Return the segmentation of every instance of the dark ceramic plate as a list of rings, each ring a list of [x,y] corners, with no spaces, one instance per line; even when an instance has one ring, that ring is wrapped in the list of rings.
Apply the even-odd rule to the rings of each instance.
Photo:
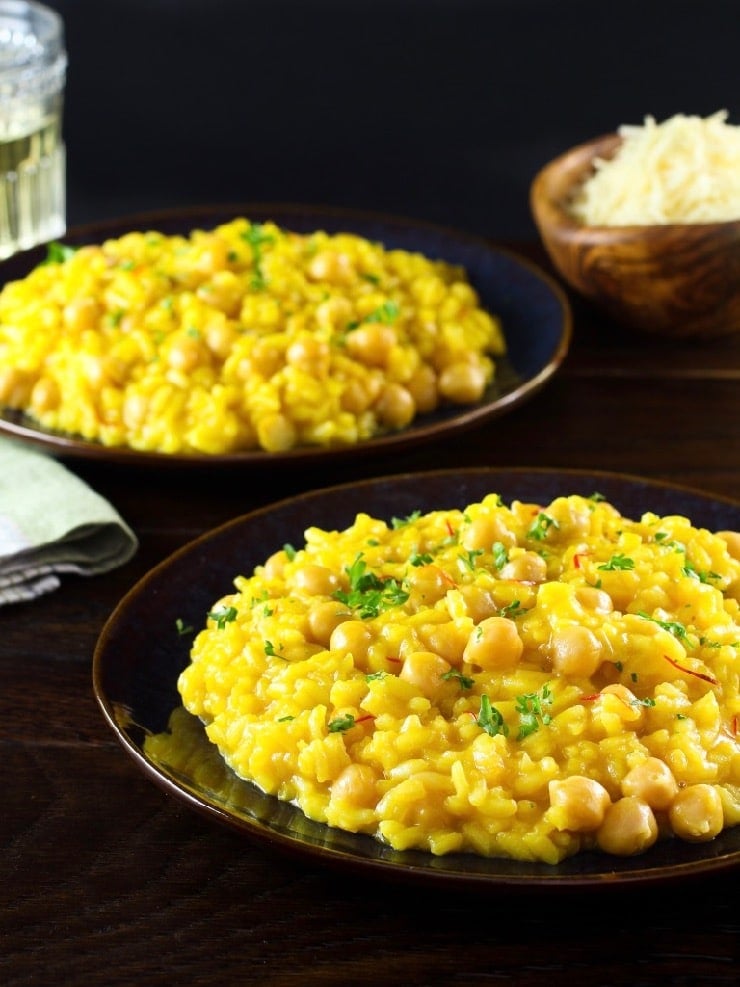
[[[241,215],[256,221],[272,220],[284,228],[306,233],[319,229],[334,233],[347,230],[382,243],[388,248],[406,249],[465,266],[484,306],[501,319],[508,346],[507,356],[497,362],[497,375],[482,401],[473,406],[449,408],[421,417],[407,429],[347,447],[329,449],[304,447],[284,453],[248,451],[223,455],[146,453],[123,447],[106,447],[99,443],[44,429],[19,412],[0,409],[0,433],[40,446],[55,455],[139,464],[212,466],[245,463],[253,466],[302,465],[315,460],[338,460],[400,450],[450,436],[505,413],[534,395],[558,369],[567,354],[573,329],[569,303],[558,285],[529,261],[470,236],[452,230],[405,219],[337,209],[279,205],[241,204],[137,215],[107,223],[70,230],[63,242],[70,245],[98,243],[133,230],[155,230],[168,234],[186,234],[196,228],[207,229]],[[45,246],[17,255],[0,265],[0,285],[23,277],[47,256]]]
[[[623,859],[594,854],[582,854],[555,866],[461,855],[437,857],[419,852],[396,852],[367,836],[351,834],[309,821],[299,809],[262,793],[227,770],[199,723],[182,708],[176,686],[179,673],[188,664],[191,637],[177,634],[177,620],[199,629],[213,601],[232,590],[235,575],[248,574],[274,550],[287,542],[300,544],[308,524],[340,530],[352,523],[358,510],[388,519],[415,511],[464,507],[493,491],[508,503],[515,499],[546,503],[557,495],[601,493],[627,516],[638,517],[648,509],[659,514],[681,513],[710,530],[740,529],[740,504],[690,490],[612,473],[526,469],[470,469],[401,475],[328,488],[288,499],[238,518],[200,537],[157,566],[128,593],[108,620],[97,643],[93,663],[94,692],[105,717],[123,747],[154,782],[205,815],[259,841],[315,859],[317,863],[341,866],[394,879],[467,887],[495,885],[582,886],[662,881],[721,869],[740,862],[740,826],[725,832],[710,843],[696,845],[675,841],[658,844],[642,857]]]

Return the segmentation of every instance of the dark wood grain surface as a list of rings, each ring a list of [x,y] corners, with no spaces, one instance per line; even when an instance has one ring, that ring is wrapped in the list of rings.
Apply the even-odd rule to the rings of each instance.
[[[341,872],[258,845],[200,816],[153,785],[124,753],[101,715],[92,691],[91,659],[99,633],[119,599],[155,564],[204,531],[262,504],[305,490],[369,476],[460,465],[575,467],[641,475],[740,500],[740,336],[709,342],[675,342],[619,330],[584,303],[572,298],[575,321],[572,348],[558,375],[526,404],[445,446],[323,470],[165,472],[70,460],[67,465],[114,504],[140,537],[140,550],[130,563],[109,575],[88,579],[67,576],[57,591],[35,602],[0,608],[0,773],[0,983],[5,985],[120,984],[258,984],[263,985],[450,984],[737,985],[738,971],[737,869],[639,889],[468,892],[417,888]],[[512,246],[548,268],[541,251],[523,243]]]

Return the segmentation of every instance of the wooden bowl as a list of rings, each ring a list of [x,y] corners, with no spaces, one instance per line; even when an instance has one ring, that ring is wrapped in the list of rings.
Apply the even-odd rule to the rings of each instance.
[[[574,218],[567,209],[576,189],[593,173],[595,157],[610,158],[621,143],[619,135],[610,133],[575,147],[544,166],[533,180],[530,192],[530,207],[544,245],[556,269],[570,286],[600,307],[617,322],[634,329],[680,337],[713,337],[740,331],[740,220],[708,223],[637,226],[586,226]]]

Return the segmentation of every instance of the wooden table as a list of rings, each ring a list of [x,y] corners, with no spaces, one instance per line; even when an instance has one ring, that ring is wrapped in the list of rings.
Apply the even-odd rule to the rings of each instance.
[[[115,505],[140,536],[140,551],[129,565],[91,581],[67,576],[60,589],[39,601],[0,609],[0,732],[3,796],[0,818],[0,982],[6,985],[117,984],[456,984],[476,983],[635,985],[661,984],[738,984],[737,869],[629,891],[511,892],[465,893],[348,876],[256,844],[202,817],[152,784],[119,747],[92,695],[91,659],[98,634],[118,600],[149,568],[200,533],[262,504],[307,489],[376,474],[465,465],[573,467],[637,474],[740,500],[739,412],[740,336],[712,342],[673,342],[618,330],[574,298],[574,339],[562,370],[525,405],[441,449],[435,448],[321,472],[278,471],[266,482],[244,474],[141,471],[77,460],[66,464]],[[516,243],[513,248],[548,266],[535,246]]]

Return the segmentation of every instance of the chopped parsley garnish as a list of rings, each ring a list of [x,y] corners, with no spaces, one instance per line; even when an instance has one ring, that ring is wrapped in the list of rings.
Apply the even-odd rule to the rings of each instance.
[[[601,570],[633,570],[635,565],[634,560],[626,556],[622,553],[614,553],[607,562],[596,567]]]
[[[498,541],[493,543],[492,548],[492,553],[493,557],[492,562],[494,568],[500,570],[509,560],[508,550],[502,542]]]
[[[183,636],[190,634],[194,631],[194,627],[191,625],[185,623],[181,618],[177,618],[175,622],[176,628],[178,635]]]
[[[475,722],[492,737],[501,734],[508,737],[509,730],[508,726],[504,723],[503,717],[499,710],[492,706],[490,699],[485,693],[481,697],[479,714]]]
[[[345,731],[352,728],[355,724],[355,717],[349,713],[328,722],[328,729],[330,733],[344,732]]]
[[[375,323],[390,324],[396,320],[400,312],[399,304],[389,299],[363,319],[365,323]]]
[[[556,519],[540,511],[535,520],[527,531],[527,537],[536,540],[541,541],[546,538],[551,528],[559,529],[559,524]]]
[[[483,554],[483,550],[479,549],[475,550],[471,550],[459,556],[459,563],[462,570],[466,569],[471,571],[475,570],[476,560],[477,557]]]
[[[409,594],[398,580],[392,578],[382,579],[374,573],[368,571],[361,552],[356,557],[351,566],[345,568],[350,584],[349,593],[338,589],[332,596],[346,605],[362,619],[370,619],[378,616],[380,612],[402,605],[407,601]]]
[[[281,659],[286,660],[284,656],[276,649],[273,643],[269,640],[265,640],[264,645],[264,650],[265,654],[269,657],[276,657]]]
[[[417,509],[403,519],[395,516],[391,518],[390,525],[392,529],[396,530],[404,526],[416,522],[421,516],[421,511]]]
[[[217,629],[224,629],[227,623],[232,622],[236,619],[238,612],[236,608],[232,606],[223,606],[215,610],[210,611],[207,616],[216,623]]]
[[[261,224],[251,224],[248,230],[242,232],[241,237],[251,246],[254,273],[249,286],[253,290],[262,290],[266,285],[266,280],[261,269],[263,254],[262,249],[264,245],[274,242],[274,235],[264,232]]]
[[[664,621],[650,617],[645,611],[638,611],[638,616],[646,620],[651,621],[670,633],[681,642],[689,643],[689,636],[686,627],[681,623],[677,621]]]
[[[552,703],[552,694],[548,684],[545,684],[539,692],[520,695],[516,697],[516,709],[520,717],[520,725],[517,739],[522,739],[537,731],[540,725],[547,725],[551,722],[552,718],[548,710]]]
[[[474,679],[465,675],[456,669],[451,669],[442,674],[441,678],[446,681],[457,680],[461,688],[466,689],[471,689],[474,684]]]
[[[414,552],[409,558],[410,565],[417,567],[431,564],[433,561],[433,556],[428,553],[420,553]]]
[[[362,319],[357,321],[350,322],[347,326],[347,331],[351,331],[358,328],[360,325],[376,323],[387,325],[392,324],[398,317],[400,310],[398,304],[392,300],[388,300],[381,305]]]
[[[711,571],[706,572],[697,570],[690,562],[686,561],[685,565],[682,568],[682,574],[688,577],[693,578],[704,584],[710,584],[714,581],[721,579],[718,573]]]
[[[42,264],[63,263],[73,256],[78,248],[72,247],[55,241],[48,243],[46,256]]]

